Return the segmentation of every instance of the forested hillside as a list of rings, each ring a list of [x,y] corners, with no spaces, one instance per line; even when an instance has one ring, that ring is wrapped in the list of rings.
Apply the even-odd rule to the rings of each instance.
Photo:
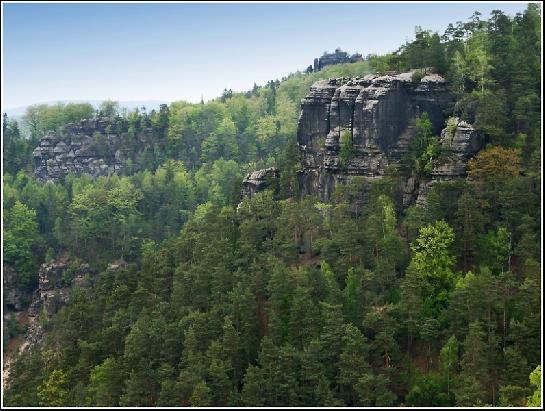
[[[29,106],[21,124],[3,117],[4,361],[10,360],[3,405],[25,406],[540,406],[541,374],[541,8],[531,3],[524,13],[511,17],[497,10],[485,21],[476,13],[466,22],[456,22],[442,34],[417,29],[415,38],[395,52],[356,63],[333,65],[314,73],[299,72],[239,94],[228,89],[215,100],[195,104],[179,101],[150,112],[143,109],[128,112],[112,101],[105,101],[97,111],[88,103]],[[403,205],[402,182],[412,175],[426,176],[439,153],[426,112],[416,123],[416,139],[399,167],[391,167],[381,179],[354,178],[350,184],[337,186],[329,203],[299,192],[299,154],[296,136],[301,101],[316,80],[412,70],[416,82],[429,67],[444,76],[453,98],[445,117],[458,117],[483,135],[486,146],[467,164],[467,177],[432,185],[425,204]],[[146,147],[125,161],[120,172],[96,178],[72,174],[49,183],[36,179],[32,152],[51,129],[61,132],[67,124],[92,118],[107,122],[109,132],[95,135],[98,149],[110,132],[119,135],[126,147]],[[275,166],[281,170],[278,184],[249,198],[241,198],[242,179],[250,171]],[[58,272],[62,301],[53,308],[45,303],[33,314],[34,302],[53,290],[42,286],[49,272]],[[21,318],[35,317],[32,333]],[[341,157],[350,158],[350,145],[343,143]]]

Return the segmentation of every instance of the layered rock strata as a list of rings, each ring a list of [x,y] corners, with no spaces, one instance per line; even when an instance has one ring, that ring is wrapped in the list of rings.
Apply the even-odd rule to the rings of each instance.
[[[322,200],[328,200],[336,184],[345,184],[355,176],[363,176],[370,179],[382,177],[388,164],[398,164],[402,156],[407,150],[411,140],[414,136],[416,119],[427,111],[435,131],[438,135],[444,122],[444,111],[451,98],[446,89],[445,79],[436,74],[427,74],[419,80],[411,72],[381,76],[373,75],[352,79],[341,78],[317,81],[311,88],[309,93],[302,101],[297,136],[302,168],[299,176],[301,193],[318,195]],[[344,133],[348,134],[353,155],[344,165],[339,154],[341,137]]]
[[[77,174],[87,174],[93,177],[108,175],[121,170],[124,166],[127,159],[136,157],[139,151],[151,141],[151,130],[144,130],[133,138],[129,138],[125,132],[112,132],[112,122],[105,118],[89,120],[83,120],[78,123],[68,123],[61,132],[50,131],[41,139],[39,145],[34,149],[33,154],[35,165],[35,177],[41,181],[55,181],[61,179],[70,173]]]

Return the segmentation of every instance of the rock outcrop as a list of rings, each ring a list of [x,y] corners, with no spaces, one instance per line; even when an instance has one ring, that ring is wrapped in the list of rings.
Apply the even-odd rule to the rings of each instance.
[[[67,257],[61,257],[55,260],[42,264],[39,270],[39,285],[33,294],[32,301],[26,313],[28,320],[28,328],[24,341],[19,350],[22,351],[30,349],[41,344],[44,336],[44,331],[41,320],[47,320],[51,318],[62,308],[70,304],[70,299],[73,292],[77,290],[81,290],[86,293],[91,293],[97,272],[80,260],[72,260]],[[124,270],[129,266],[122,259],[108,264],[107,271],[117,271]]]
[[[36,178],[41,181],[56,181],[71,173],[78,174],[88,174],[93,177],[108,175],[122,170],[128,158],[134,159],[139,153],[151,140],[151,129],[145,129],[133,137],[129,137],[126,132],[126,125],[121,123],[116,124],[105,117],[91,120],[82,120],[78,123],[68,123],[61,132],[50,131],[41,139],[39,144],[33,151]],[[133,167],[138,168],[138,164],[133,161]]]
[[[416,198],[416,203],[423,205],[426,201],[426,195],[429,190],[436,182],[449,181],[459,178],[464,178],[466,175],[467,162],[479,151],[484,147],[484,136],[475,130],[473,126],[457,118],[454,119],[455,128],[451,131],[447,128],[443,129],[441,133],[440,145],[443,151],[442,157],[444,160],[439,162],[432,171],[430,180],[419,185]]]
[[[247,198],[251,198],[258,192],[270,187],[278,182],[279,176],[279,170],[274,167],[270,167],[272,168],[263,169],[252,172],[247,174],[243,181],[242,196]]]
[[[444,121],[444,111],[451,98],[446,89],[445,79],[436,74],[428,74],[419,79],[410,72],[406,73],[383,75],[368,75],[363,78],[348,79],[342,78],[318,81],[311,88],[309,93],[302,101],[297,135],[302,169],[299,176],[301,193],[318,195],[322,200],[328,200],[336,184],[345,184],[355,176],[363,176],[370,179],[382,177],[388,164],[398,164],[402,156],[407,150],[411,140],[414,136],[416,119],[424,112],[428,113],[436,133],[439,134]],[[341,136],[347,132],[352,152],[351,158],[343,162],[340,156]]]
[[[442,130],[440,143],[446,154],[446,161],[436,166],[432,172],[432,180],[439,181],[451,180],[458,177],[465,177],[467,162],[479,151],[484,147],[484,140],[483,135],[476,131],[473,126],[457,118],[454,119],[456,125],[454,130],[450,134],[447,128]]]
[[[50,262],[42,264],[39,270],[39,281],[38,288],[34,291],[31,303],[28,312],[29,323],[25,342],[21,348],[23,350],[30,348],[40,343],[43,338],[43,329],[39,318],[43,315],[47,320],[55,314],[63,307],[69,304],[71,292],[76,289],[90,290],[95,273],[87,263],[76,263],[65,258],[61,258]]]
[[[299,173],[299,188],[301,195],[314,195],[327,202],[337,185],[349,183],[357,175],[369,180],[378,179],[383,177],[389,165],[399,165],[416,131],[416,121],[424,112],[428,113],[436,135],[440,135],[441,157],[434,160],[435,165],[431,174],[427,179],[419,179],[414,176],[409,177],[403,186],[403,203],[405,207],[415,203],[424,204],[429,190],[436,182],[465,178],[467,161],[483,148],[484,138],[469,124],[457,118],[449,119],[449,126],[443,129],[447,110],[452,98],[447,90],[445,80],[439,75],[429,72],[422,77],[412,72],[383,75],[372,75],[353,79],[341,78],[317,81],[302,101],[297,136],[301,166]],[[273,168],[249,173],[244,180],[242,193],[244,197],[251,197],[257,192],[269,187],[281,171]],[[344,159],[341,147],[344,138],[350,149],[350,156]]]
[[[69,301],[69,295],[71,290],[76,287],[83,288],[88,288],[90,285],[90,276],[92,273],[90,269],[89,264],[83,263],[76,266],[65,259],[59,259],[51,262],[42,264],[39,270],[39,281],[38,288],[34,293],[32,302],[29,308],[29,316],[35,316],[39,315],[41,309],[49,317],[56,313],[62,307],[66,305]]]

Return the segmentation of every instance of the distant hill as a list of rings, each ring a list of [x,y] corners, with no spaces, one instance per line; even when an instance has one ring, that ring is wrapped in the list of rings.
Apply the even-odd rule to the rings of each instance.
[[[131,110],[137,107],[139,108],[143,106],[149,111],[153,109],[158,109],[160,104],[169,103],[168,101],[154,100],[142,100],[138,101],[119,101],[120,106]],[[10,108],[3,108],[1,111],[7,113],[8,117],[12,119],[19,120],[24,114],[26,110],[29,105]],[[72,103],[88,103],[92,104],[95,108],[99,106],[104,100],[61,100],[59,101],[54,101],[35,103],[36,104],[54,104],[61,102],[65,104]]]

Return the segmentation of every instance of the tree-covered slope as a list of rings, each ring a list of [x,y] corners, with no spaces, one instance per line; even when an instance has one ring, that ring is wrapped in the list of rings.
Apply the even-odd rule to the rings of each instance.
[[[226,90],[221,97],[206,103],[175,102],[156,111],[124,111],[113,102],[104,102],[98,113],[86,104],[30,107],[21,126],[4,116],[4,250],[4,277],[9,271],[9,321],[4,321],[4,342],[10,361],[4,406],[513,406],[538,405],[541,380],[541,257],[540,253],[541,159],[541,9],[532,3],[523,14],[511,18],[498,11],[486,22],[476,14],[467,22],[450,26],[443,35],[418,30],[416,38],[394,53],[358,63],[330,66],[316,73],[297,73],[241,94]],[[413,174],[425,174],[436,143],[425,115],[415,125],[418,138],[400,167],[389,169],[381,179],[354,178],[350,184],[338,186],[327,204],[313,195],[299,197],[296,133],[300,102],[316,80],[431,67],[443,74],[454,100],[446,116],[462,118],[484,135],[487,146],[467,164],[467,177],[432,185],[425,205],[403,206],[401,183]],[[72,175],[47,183],[35,179],[32,152],[46,132],[89,117],[108,119],[114,132],[138,148],[143,135],[151,142],[119,173],[94,179],[84,175]],[[44,332],[40,342],[18,354],[10,337],[25,335],[24,322],[14,322],[28,314],[33,291],[42,286],[51,264],[60,266],[58,282],[67,300],[51,313],[41,307],[32,324]],[[271,166],[283,170],[277,186],[241,200],[241,181],[246,172]],[[79,268],[87,263],[89,283],[82,287]]]

